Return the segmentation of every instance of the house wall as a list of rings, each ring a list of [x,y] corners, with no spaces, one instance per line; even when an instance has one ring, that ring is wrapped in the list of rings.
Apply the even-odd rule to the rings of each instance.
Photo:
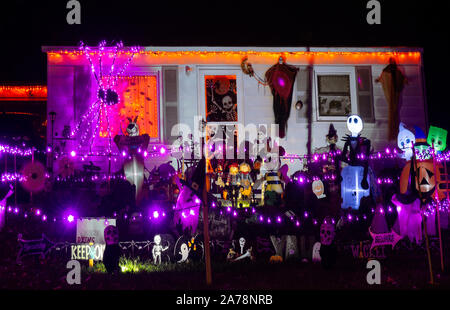
[[[91,92],[89,85],[95,85],[86,60],[81,57],[75,58],[67,56],[58,57],[48,56],[48,99],[47,110],[57,112],[54,130],[57,135],[56,139],[60,138],[65,125],[76,126],[74,116],[87,108],[87,103],[95,98],[96,94]],[[144,73],[154,71],[156,67],[161,69],[166,67],[177,68],[178,101],[177,110],[179,122],[187,124],[190,128],[194,129],[194,116],[202,114],[201,108],[204,104],[199,95],[199,73],[200,69],[223,67],[240,69],[240,57],[229,58],[211,57],[200,62],[196,59],[170,57],[160,58],[145,55],[134,60],[127,71]],[[365,123],[362,135],[370,139],[375,150],[386,148],[387,124],[387,105],[380,83],[374,82],[387,64],[377,59],[370,61],[366,59],[362,62],[321,61],[320,66],[331,65],[347,66],[370,65],[372,70],[373,99],[375,115],[375,123]],[[411,128],[414,124],[426,130],[427,123],[425,102],[420,59],[419,62],[409,62],[399,63],[408,80],[402,95],[402,104],[399,119]],[[271,124],[274,119],[272,105],[272,96],[269,88],[261,85],[251,76],[241,74],[244,125],[253,124]],[[285,148],[288,154],[307,154],[307,122],[302,111],[295,110],[295,102],[301,98],[306,105],[307,92],[297,91],[303,82],[298,74],[294,89],[293,101],[286,138],[280,140],[280,144]],[[325,136],[328,132],[330,121],[315,121],[314,116],[311,131],[312,141],[311,149],[326,146]],[[260,58],[255,56],[249,59],[258,76],[263,77],[265,72],[275,63],[274,59]],[[332,121],[336,129],[340,139],[348,133],[345,121]],[[310,63],[303,58],[291,60],[288,55],[287,63],[305,67]],[[149,169],[156,163],[168,161],[169,157],[148,160]],[[289,162],[291,173],[300,168],[300,162],[296,160],[293,164]],[[94,163],[104,167],[105,163],[104,158],[94,158]],[[120,169],[121,163],[113,162],[113,171]],[[71,148],[74,141],[66,140],[67,145]],[[100,144],[95,147],[100,150],[104,147]],[[186,72],[186,66],[192,68],[190,72]],[[49,125],[47,137],[51,136]],[[343,142],[339,141],[338,146],[343,147]],[[78,163],[79,167],[84,163]]]

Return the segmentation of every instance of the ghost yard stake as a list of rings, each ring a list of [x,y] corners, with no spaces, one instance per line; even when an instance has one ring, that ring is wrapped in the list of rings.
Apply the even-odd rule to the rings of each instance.
[[[432,266],[430,249],[429,244],[429,240],[428,238],[426,220],[423,212],[422,211],[422,207],[424,203],[422,196],[422,194],[419,179],[419,172],[417,166],[417,161],[416,154],[414,146],[414,142],[412,145],[413,153],[412,162],[413,160],[415,174],[414,178],[415,178],[414,182],[418,185],[417,186],[420,202],[420,207],[423,225],[424,225],[424,232],[426,244],[427,254],[429,267],[430,277],[430,282],[432,285],[435,284],[434,281]]]

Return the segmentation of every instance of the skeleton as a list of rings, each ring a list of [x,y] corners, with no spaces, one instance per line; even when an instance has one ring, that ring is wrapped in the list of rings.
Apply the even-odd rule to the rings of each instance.
[[[161,264],[161,258],[162,252],[167,250],[168,248],[168,246],[164,247],[161,245],[161,236],[159,235],[155,235],[154,238],[154,242],[155,244],[152,249],[152,253],[155,265],[157,264]]]
[[[104,230],[104,235],[105,241],[107,245],[111,245],[118,244],[119,242],[119,238],[118,231],[117,227],[113,226],[114,225],[108,225]]]
[[[245,238],[241,237],[239,240],[240,249],[240,253],[241,255],[244,254],[244,247],[246,242]]]
[[[212,112],[218,111],[219,109],[220,113],[224,113],[225,115],[226,120],[231,120],[229,121],[236,120],[237,118],[237,114],[236,110],[237,106],[235,105],[231,96],[227,95],[222,98],[222,106],[219,105],[216,101],[214,97],[214,86],[215,85],[211,84],[211,99],[213,104],[214,104],[216,109]]]

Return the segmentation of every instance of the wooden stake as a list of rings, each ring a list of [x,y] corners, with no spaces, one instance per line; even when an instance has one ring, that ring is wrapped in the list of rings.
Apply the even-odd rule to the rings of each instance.
[[[432,143],[433,153],[433,164],[435,180],[435,201],[437,202],[436,206],[436,210],[438,226],[438,232],[440,248],[441,269],[441,271],[444,271],[443,249],[442,246],[442,238],[440,220],[440,213],[439,206],[440,204],[438,192],[437,173],[436,163],[435,158],[436,152],[434,148],[434,142]]]
[[[414,164],[415,178],[415,183],[417,184],[420,202],[420,206],[423,224],[424,226],[424,232],[426,244],[427,254],[429,267],[430,279],[430,283],[434,285],[434,279],[432,267],[431,256],[427,231],[426,219],[422,211],[422,205],[423,203],[422,196],[419,179],[419,172],[417,169],[417,164],[415,152],[414,147],[414,143],[412,146],[413,151],[413,155],[412,160]]]

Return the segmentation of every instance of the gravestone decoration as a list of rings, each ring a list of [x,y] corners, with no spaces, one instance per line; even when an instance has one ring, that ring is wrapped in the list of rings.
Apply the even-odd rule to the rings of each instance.
[[[285,260],[287,260],[293,258],[298,258],[299,254],[297,239],[298,238],[294,235],[287,235],[286,237],[285,256]]]

